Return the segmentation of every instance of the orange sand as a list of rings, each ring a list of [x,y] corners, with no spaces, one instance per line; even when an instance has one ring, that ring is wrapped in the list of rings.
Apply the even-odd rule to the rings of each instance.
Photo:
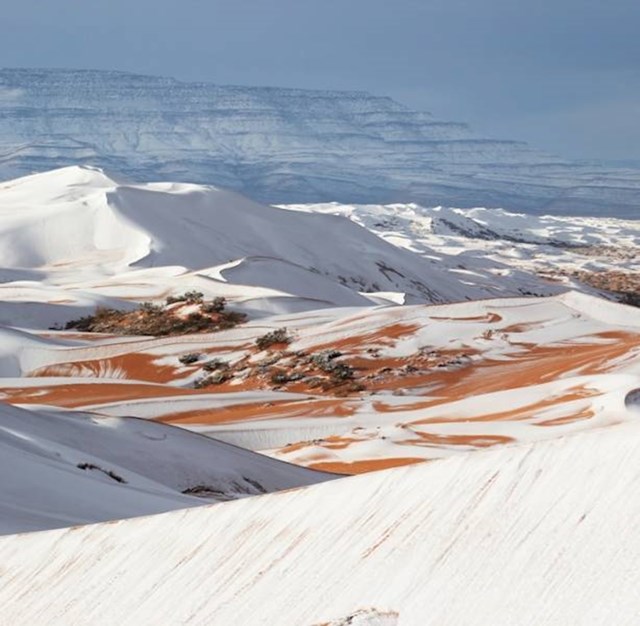
[[[145,398],[166,397],[200,393],[195,390],[188,390],[143,383],[137,384],[122,384],[107,382],[109,383],[88,383],[55,385],[36,387],[0,387],[0,393],[6,394],[2,401],[17,404],[49,404],[55,406],[71,408],[79,408],[90,405],[132,400]]]
[[[330,461],[324,461],[315,463],[308,465],[309,468],[338,474],[351,475],[359,474],[417,463],[426,461],[425,459],[414,457],[404,457],[402,458],[369,459],[350,462]]]
[[[356,407],[341,399],[324,399],[296,400],[270,402],[237,404],[218,408],[203,409],[167,414],[158,419],[161,421],[176,424],[218,424],[271,419],[303,417],[322,417],[327,416],[348,417],[354,414]]]

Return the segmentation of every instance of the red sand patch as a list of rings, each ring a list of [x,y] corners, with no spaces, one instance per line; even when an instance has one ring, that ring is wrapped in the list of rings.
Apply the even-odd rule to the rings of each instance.
[[[158,365],[157,362],[161,357],[144,353],[130,353],[108,358],[54,364],[30,372],[28,377],[72,377],[95,378],[117,377],[132,380],[137,380],[158,383],[168,383],[174,381],[178,376],[176,367],[166,365]]]
[[[514,409],[489,413],[473,416],[466,415],[461,417],[449,416],[441,416],[419,420],[408,423],[410,426],[455,422],[476,422],[499,421],[519,421],[534,418],[537,412],[541,412],[551,407],[601,395],[600,391],[582,386],[576,386],[560,394],[552,396],[543,400]]]
[[[426,433],[418,431],[413,431],[418,439],[397,440],[396,443],[403,445],[428,446],[466,446],[480,448],[484,448],[502,444],[512,443],[516,441],[513,437],[498,435],[444,435],[433,433]]]
[[[354,335],[350,337],[331,341],[323,344],[313,345],[313,352],[320,352],[325,350],[332,349],[343,351],[360,347],[383,346],[394,345],[394,340],[411,335],[422,327],[418,324],[396,323],[367,333]]]
[[[286,418],[305,417],[348,417],[354,414],[356,407],[343,400],[335,399],[310,399],[308,400],[300,400],[238,404],[217,408],[196,410],[166,414],[159,418],[159,421],[176,424],[197,424],[201,425],[218,424]]]
[[[187,390],[142,383],[138,384],[122,384],[107,382],[103,383],[91,383],[69,384],[33,387],[0,387],[0,393],[4,394],[3,401],[14,404],[49,404],[55,406],[70,408],[79,408],[91,405],[125,401],[147,398],[168,397],[179,395],[198,394],[197,390]]]
[[[414,457],[371,459],[348,462],[332,461],[324,461],[315,463],[308,465],[309,468],[338,474],[353,475],[365,473],[413,464],[415,463],[426,462],[426,459]]]
[[[478,395],[547,383],[569,375],[597,375],[612,371],[612,364],[640,348],[640,334],[616,331],[593,335],[594,339],[610,339],[608,343],[564,343],[545,346],[523,346],[522,351],[503,360],[477,360],[462,368],[434,370],[385,382],[386,389],[403,388],[429,388],[429,395],[438,396],[417,404],[413,398],[410,405],[375,402],[373,407],[382,412],[393,412],[432,407],[439,404],[467,398]]]
[[[595,415],[594,411],[590,409],[584,409],[581,411],[577,412],[561,417],[551,419],[536,423],[535,426],[548,427],[559,426],[578,422],[579,421],[593,418]]]

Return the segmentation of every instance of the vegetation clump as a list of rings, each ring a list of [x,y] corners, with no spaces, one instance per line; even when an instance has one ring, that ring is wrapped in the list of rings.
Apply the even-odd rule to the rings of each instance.
[[[203,303],[201,309],[203,313],[219,313],[223,312],[226,306],[227,302],[224,297],[216,297],[210,301]]]
[[[332,372],[341,365],[335,362],[335,359],[343,355],[339,350],[327,350],[311,356],[311,359],[314,365],[325,372]]]
[[[225,369],[229,369],[229,364],[221,359],[216,358],[208,361],[201,368],[206,372],[212,372],[218,370]]]
[[[69,322],[65,325],[65,330],[126,335],[166,336],[195,333],[212,332],[232,328],[246,319],[244,314],[226,310],[226,301],[222,298],[216,298],[208,303],[204,301],[200,292],[191,291],[179,296],[168,298],[166,306],[145,302],[136,309],[131,311],[120,310],[106,307],[98,307],[93,315],[85,316]],[[177,302],[199,306],[199,310],[191,312],[187,315],[180,315],[180,309],[169,306]]]
[[[218,370],[207,376],[196,380],[194,384],[194,388],[199,389],[222,384],[232,379],[233,375],[230,369],[224,369],[222,370]]]
[[[352,380],[354,377],[354,369],[350,366],[346,364],[342,363],[337,363],[331,371],[331,377],[336,381],[343,381]]]
[[[119,483],[127,483],[127,481],[123,478],[111,470],[106,470],[99,466],[95,464],[87,462],[82,463],[77,463],[76,467],[83,470],[95,470],[101,472],[113,480]]]
[[[304,374],[297,372],[288,372],[281,370],[277,370],[272,372],[270,376],[270,382],[275,385],[280,385],[288,383],[293,382],[299,381],[305,378]]]
[[[184,365],[189,365],[194,363],[198,361],[201,357],[200,353],[189,353],[183,355],[178,358],[179,362]]]
[[[185,292],[184,294],[174,296],[170,296],[166,298],[166,304],[169,305],[176,303],[197,304],[202,304],[204,301],[204,293],[194,290]]]
[[[256,344],[259,350],[264,350],[274,345],[289,344],[294,339],[289,335],[286,327],[282,327],[269,332],[262,336],[256,339]]]

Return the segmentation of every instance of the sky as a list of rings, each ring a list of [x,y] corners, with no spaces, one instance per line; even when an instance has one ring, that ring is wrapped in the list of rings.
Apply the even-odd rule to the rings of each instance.
[[[640,1],[634,0],[84,0],[0,0],[0,67],[48,67],[122,70],[225,84],[364,90],[389,96],[416,109],[429,111],[441,119],[469,122],[483,136],[526,140],[536,147],[569,158],[609,161],[640,160]]]

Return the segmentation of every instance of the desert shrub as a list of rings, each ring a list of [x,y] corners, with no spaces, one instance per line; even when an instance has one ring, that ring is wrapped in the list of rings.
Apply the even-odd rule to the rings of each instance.
[[[283,327],[278,329],[271,331],[256,339],[256,345],[260,350],[264,350],[273,345],[280,344],[288,344],[292,341],[292,337],[288,333],[286,328]]]
[[[333,367],[331,371],[331,375],[335,380],[340,381],[350,380],[354,378],[354,372],[353,368],[348,365],[342,363],[338,363]]]
[[[276,385],[285,384],[290,380],[288,375],[284,372],[277,371],[279,372],[273,372],[270,378],[271,383]]]
[[[210,372],[227,369],[229,368],[229,364],[221,359],[213,359],[205,363],[203,367],[204,371]]]
[[[223,312],[226,306],[227,302],[224,297],[216,297],[210,301],[203,304],[201,308],[202,312],[211,314],[212,313],[219,313]]]
[[[92,315],[84,316],[76,320],[72,320],[66,323],[65,330],[75,329],[80,331],[93,332],[110,332],[108,331],[96,330],[101,326],[106,324],[114,318],[119,318],[126,313],[108,307],[98,306],[94,314]]]
[[[204,332],[213,332],[233,327],[246,320],[245,314],[234,312],[224,312],[218,313],[214,316],[206,316],[198,312],[194,312],[182,319],[171,310],[153,304],[144,304],[134,311],[124,311],[102,307],[98,307],[93,315],[85,316],[69,322],[65,325],[65,330],[73,329],[84,332],[96,332],[123,335],[139,335],[158,336],[179,335]]]
[[[195,290],[191,290],[184,293],[185,300],[187,304],[200,304],[203,302],[204,294],[201,292]]]
[[[151,314],[155,314],[163,312],[164,308],[160,305],[155,304],[151,302],[144,302],[139,305],[139,310],[145,313]]]
[[[291,382],[295,382],[304,379],[305,375],[299,372],[288,372],[281,370],[277,370],[271,374],[270,379],[271,383],[275,385],[279,385],[284,384]]]
[[[83,470],[95,470],[99,471],[103,473],[110,478],[120,483],[128,483],[125,479],[117,474],[111,470],[106,470],[99,466],[95,464],[87,462],[79,463],[75,466]]]
[[[231,328],[238,324],[243,322],[246,320],[246,316],[244,313],[233,311],[224,311],[221,316],[218,322],[220,329],[226,329]]]
[[[180,302],[183,302],[189,304],[202,304],[205,295],[201,292],[195,290],[191,290],[182,294],[174,296],[170,296],[166,298],[166,304],[168,305]]]
[[[313,364],[320,369],[326,372],[332,372],[339,364],[334,361],[337,357],[342,356],[341,352],[337,350],[327,350],[325,351],[314,355],[310,358]]]
[[[199,379],[194,382],[194,387],[198,389],[201,388],[205,388],[209,386],[221,384],[230,380],[233,376],[231,372],[227,370],[220,370],[215,372],[208,376]]]
[[[186,353],[188,354],[181,355],[178,360],[184,365],[192,364],[196,362],[200,359],[201,355],[198,353]]]
[[[212,372],[218,370],[225,369],[229,369],[229,364],[221,359],[216,358],[208,361],[204,364],[202,369],[207,372]]]

